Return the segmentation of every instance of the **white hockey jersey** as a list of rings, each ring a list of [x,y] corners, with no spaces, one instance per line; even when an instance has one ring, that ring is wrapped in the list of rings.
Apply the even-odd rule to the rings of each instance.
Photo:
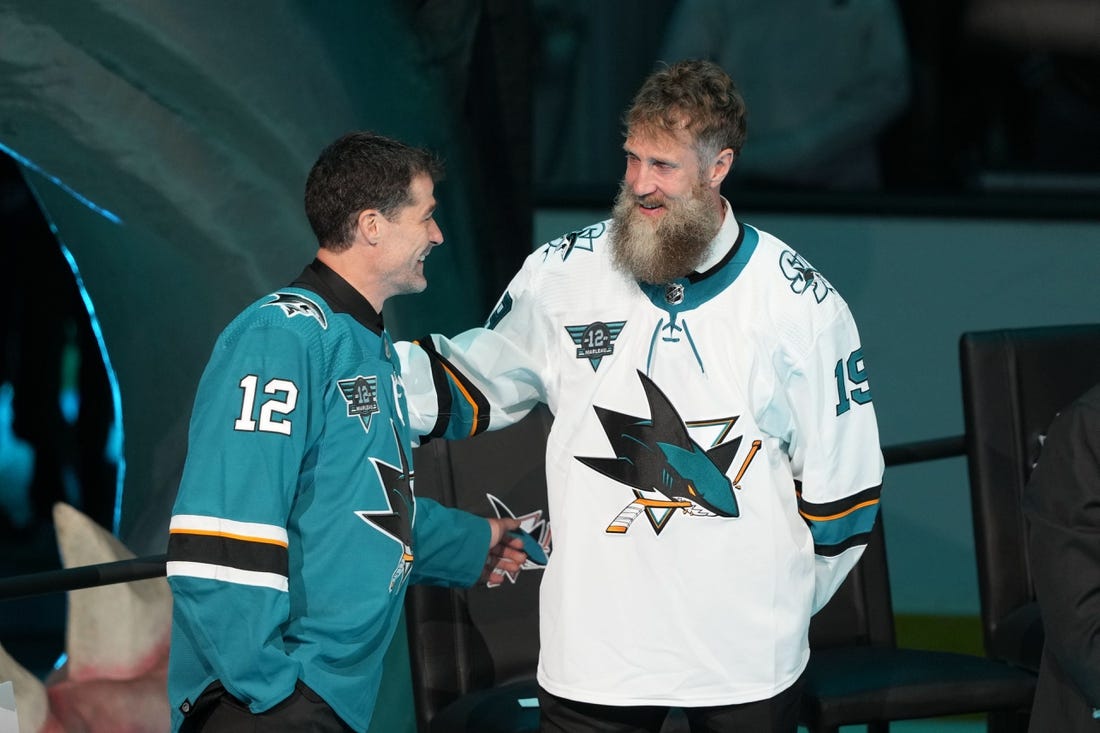
[[[479,383],[497,428],[506,402],[525,403],[537,389],[555,416],[546,451],[549,517],[554,548],[541,585],[539,682],[548,692],[568,699],[607,705],[715,706],[767,699],[794,683],[807,662],[809,617],[825,603],[860,556],[877,513],[884,464],[859,337],[848,307],[831,285],[798,254],[773,236],[737,222],[728,206],[716,248],[729,254],[706,272],[659,287],[640,284],[612,267],[606,221],[559,238],[530,255],[483,328],[402,350],[413,424],[432,425],[441,409],[426,362],[439,361]]]

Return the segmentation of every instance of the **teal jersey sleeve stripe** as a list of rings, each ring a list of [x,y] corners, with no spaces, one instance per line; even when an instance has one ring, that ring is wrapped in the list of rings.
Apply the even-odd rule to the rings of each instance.
[[[865,505],[839,517],[827,519],[817,519],[806,517],[816,548],[822,548],[843,545],[853,538],[867,534],[872,530],[878,510],[878,501],[872,504]]]
[[[800,489],[798,499],[799,511],[809,527],[815,543],[815,553],[825,555],[837,554],[853,544],[861,544],[872,529],[878,513],[881,484],[836,501],[824,503],[813,503],[803,500]]]

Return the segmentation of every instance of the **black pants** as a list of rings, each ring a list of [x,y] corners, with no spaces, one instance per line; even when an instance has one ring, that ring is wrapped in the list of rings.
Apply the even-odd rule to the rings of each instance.
[[[291,695],[270,709],[258,714],[252,713],[247,706],[229,694],[218,681],[205,690],[188,712],[179,733],[353,733],[353,729],[346,725],[323,699],[299,680]]]
[[[554,696],[540,688],[538,696],[540,708],[540,733],[660,733],[671,708],[661,706],[608,706],[577,702]],[[772,698],[760,701],[725,706],[688,708],[681,709],[689,724],[691,733],[796,733],[802,682],[801,677],[795,684]]]

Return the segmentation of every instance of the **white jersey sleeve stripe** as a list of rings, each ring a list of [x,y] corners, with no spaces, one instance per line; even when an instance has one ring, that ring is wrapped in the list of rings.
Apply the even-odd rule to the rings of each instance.
[[[288,536],[285,528],[274,525],[236,521],[210,516],[182,514],[171,517],[169,530],[170,534],[180,533],[214,535],[257,542],[265,541],[286,547],[288,543]]]
[[[167,577],[190,577],[207,579],[243,585],[271,588],[281,592],[288,592],[288,582],[287,577],[273,573],[250,571],[203,563],[176,561],[171,561],[166,564]]]

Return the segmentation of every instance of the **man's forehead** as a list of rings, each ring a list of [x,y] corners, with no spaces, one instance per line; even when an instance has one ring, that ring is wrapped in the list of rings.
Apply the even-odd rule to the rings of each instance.
[[[641,148],[651,154],[662,155],[678,155],[693,150],[693,139],[690,133],[685,130],[678,130],[672,131],[656,128],[634,128],[628,131],[624,145],[624,149],[637,153]]]
[[[422,206],[435,204],[434,197],[434,182],[430,175],[422,173],[413,177],[409,189],[412,195],[414,205]]]

